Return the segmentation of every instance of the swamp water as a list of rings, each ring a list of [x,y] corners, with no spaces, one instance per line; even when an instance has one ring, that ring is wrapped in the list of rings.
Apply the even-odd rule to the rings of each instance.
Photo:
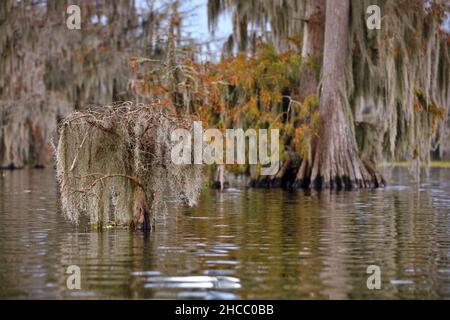
[[[450,298],[450,169],[432,168],[429,177],[419,185],[415,184],[404,168],[395,168],[387,188],[382,189],[306,195],[301,191],[265,190],[237,187],[224,191],[204,190],[197,207],[191,208],[175,205],[169,206],[167,214],[158,218],[155,231],[148,235],[123,229],[111,229],[101,232],[93,231],[84,222],[74,226],[64,218],[58,208],[58,197],[54,171],[50,169],[36,170],[0,171],[0,298],[62,299],[85,298],[171,298],[204,299],[343,299]],[[368,265],[378,265],[381,270],[381,290],[369,290],[366,285]],[[81,271],[81,290],[69,290],[66,285],[68,265],[78,265]]]

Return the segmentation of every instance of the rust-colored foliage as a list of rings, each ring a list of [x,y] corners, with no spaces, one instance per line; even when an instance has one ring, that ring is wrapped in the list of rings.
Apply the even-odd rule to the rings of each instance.
[[[191,112],[196,118],[204,121],[204,127],[208,126],[220,129],[231,128],[275,128],[280,129],[280,138],[281,152],[294,151],[302,155],[309,154],[311,137],[316,134],[317,124],[313,119],[318,118],[317,104],[318,100],[316,95],[311,95],[303,101],[297,101],[301,58],[299,53],[292,51],[277,53],[270,45],[260,45],[254,56],[250,57],[242,53],[235,56],[221,59],[218,63],[198,63],[188,58],[184,59],[176,68],[180,71],[180,81],[177,85],[173,83],[175,79],[171,77],[167,66],[147,59],[139,58],[130,59],[131,70],[136,73],[139,85],[135,86],[140,95],[164,100],[170,108],[175,108],[169,89],[175,85],[180,89],[184,99],[185,108]]]

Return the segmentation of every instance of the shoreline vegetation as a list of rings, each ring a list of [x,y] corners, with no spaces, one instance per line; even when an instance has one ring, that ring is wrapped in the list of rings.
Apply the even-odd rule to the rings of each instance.
[[[450,33],[444,27],[450,13],[450,6],[446,0],[261,0],[256,2],[243,0],[207,0],[208,18],[212,34],[220,16],[225,13],[232,15],[233,32],[223,46],[219,60],[204,54],[204,47],[185,33],[186,11],[181,0],[171,0],[161,7],[137,8],[135,0],[125,0],[119,5],[103,0],[93,9],[88,0],[80,1],[79,10],[84,13],[81,30],[67,30],[66,24],[59,24],[66,7],[55,0],[41,0],[48,6],[35,6],[32,0],[5,0],[5,5],[0,7],[0,19],[6,22],[0,26],[0,52],[4,58],[0,62],[0,147],[0,166],[42,165],[56,153],[62,206],[74,223],[82,213],[90,215],[92,224],[118,220],[121,224],[143,225],[150,230],[156,208],[168,191],[174,191],[177,199],[194,205],[199,186],[206,183],[224,189],[227,184],[227,174],[245,174],[250,177],[250,187],[262,188],[356,190],[383,187],[385,182],[381,168],[389,166],[381,161],[409,167],[410,174],[420,177],[420,168],[436,157],[448,159],[450,147]],[[210,174],[200,182],[200,175],[186,173],[169,161],[168,153],[155,156],[157,146],[169,151],[170,136],[181,116],[188,122],[199,121],[221,133],[229,129],[280,131],[276,171],[265,176],[261,165],[225,165],[216,163],[207,168]],[[368,6],[379,8],[382,16],[372,16],[367,13]],[[368,19],[379,19],[379,28],[369,28]],[[437,164],[431,161],[431,166],[447,167],[447,162]],[[52,149],[47,143],[52,140],[59,144]]]

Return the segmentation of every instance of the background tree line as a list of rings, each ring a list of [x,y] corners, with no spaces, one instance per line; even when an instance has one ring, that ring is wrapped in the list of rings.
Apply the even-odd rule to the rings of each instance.
[[[60,118],[74,110],[86,108],[89,104],[105,104],[116,100],[157,101],[179,113],[189,113],[215,127],[281,128],[283,145],[281,170],[273,177],[258,178],[258,167],[231,167],[227,170],[252,174],[254,185],[310,187],[315,185],[344,188],[377,186],[385,183],[377,169],[378,162],[408,159],[416,170],[421,162],[427,162],[433,157],[448,158],[449,142],[450,69],[449,36],[443,27],[450,8],[446,1],[398,0],[356,1],[208,0],[209,27],[214,30],[221,13],[231,13],[233,32],[224,44],[220,61],[198,59],[198,45],[182,35],[184,13],[178,1],[147,1],[146,11],[139,9],[134,1],[80,1],[83,14],[83,32],[69,32],[62,21],[67,4],[63,1],[7,1],[1,3],[0,16],[1,83],[0,90],[1,112],[0,151],[1,166],[44,165],[51,155],[46,143]],[[374,3],[382,9],[382,26],[380,30],[368,30],[365,25],[367,17],[366,8]]]

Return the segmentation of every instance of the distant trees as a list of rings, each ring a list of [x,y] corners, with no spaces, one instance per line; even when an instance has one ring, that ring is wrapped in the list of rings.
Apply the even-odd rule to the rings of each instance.
[[[232,14],[234,31],[224,46],[222,61],[198,62],[196,51],[186,44],[181,28],[183,15],[176,0],[156,10],[154,1],[146,1],[147,9],[140,12],[134,0],[111,1],[80,1],[83,14],[82,32],[67,29],[64,21],[65,3],[56,0],[26,1],[5,0],[0,6],[0,166],[43,165],[51,154],[46,143],[60,118],[91,103],[104,105],[114,100],[158,101],[178,113],[188,113],[222,129],[229,127],[280,128],[283,141],[280,171],[271,178],[258,177],[259,167],[227,168],[253,174],[253,185],[260,186],[355,188],[381,185],[383,180],[375,167],[382,160],[408,159],[417,168],[419,163],[428,161],[432,150],[442,151],[448,135],[448,120],[450,100],[450,68],[449,35],[442,28],[443,21],[450,10],[447,2],[442,0],[364,0],[358,1],[294,0],[208,0],[208,13],[212,30],[221,13],[226,11]],[[366,26],[368,5],[379,5],[382,15],[381,30],[369,30]]]
[[[130,98],[130,94],[127,59],[129,55],[159,56],[163,50],[159,40],[161,23],[164,15],[154,8],[154,1],[146,1],[147,10],[139,11],[134,0],[109,1],[101,0],[90,1],[86,0],[77,1],[82,13],[81,30],[69,30],[66,25],[66,2],[57,0],[3,0],[0,6],[0,167],[21,167],[25,165],[41,166],[47,164],[52,154],[49,144],[51,136],[56,130],[57,122],[71,111],[84,108],[90,104],[104,104],[119,100],[126,100]]]

